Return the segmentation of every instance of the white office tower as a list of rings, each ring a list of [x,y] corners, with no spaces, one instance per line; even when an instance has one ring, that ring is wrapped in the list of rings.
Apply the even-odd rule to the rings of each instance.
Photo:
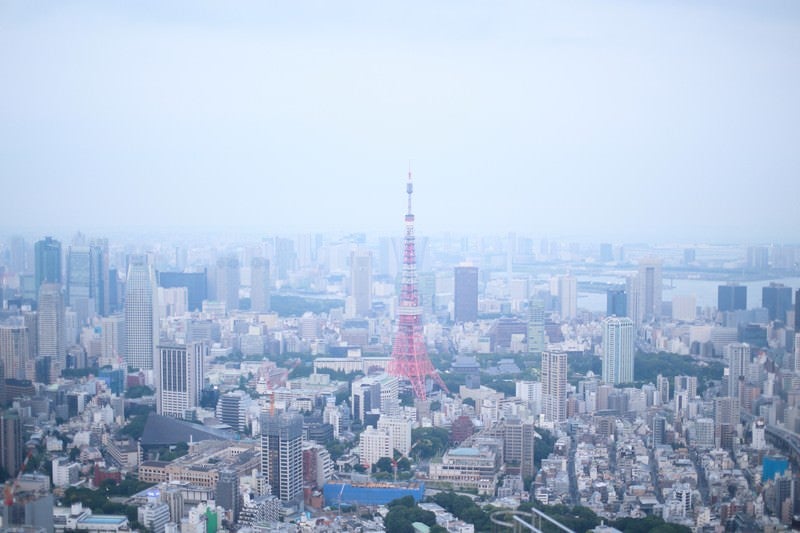
[[[757,419],[753,421],[752,428],[752,448],[758,450],[762,450],[766,449],[765,428],[766,425],[763,419]]]
[[[159,346],[156,393],[158,414],[182,419],[190,418],[186,415],[199,406],[200,398],[203,385],[203,365],[204,345],[200,343],[193,343],[186,345],[165,345]]]
[[[377,429],[382,429],[388,431],[390,435],[392,448],[405,456],[409,454],[411,447],[411,421],[398,417],[394,417],[381,415],[377,424]]]
[[[541,299],[535,298],[529,301],[528,312],[527,338],[528,346],[528,352],[532,354],[541,354],[545,348],[545,316],[544,303]]]
[[[367,426],[366,430],[361,433],[359,440],[359,453],[360,463],[366,467],[369,468],[379,460],[384,457],[393,458],[392,437],[389,431],[385,429],[376,429],[371,426]]]
[[[546,422],[561,422],[566,420],[566,396],[567,374],[567,353],[562,351],[545,351],[542,355],[541,368],[543,411]]]
[[[251,283],[250,287],[251,307],[252,312],[265,313],[270,311],[270,264],[269,260],[255,256],[251,261]]]
[[[729,372],[728,373],[728,387],[727,396],[739,399],[740,389],[745,383],[747,374],[747,368],[750,362],[751,352],[749,344],[745,343],[735,343],[727,345],[725,349]]]
[[[349,294],[353,299],[355,306],[355,315],[360,316],[365,316],[370,312],[372,303],[372,257],[371,252],[360,250],[356,252],[351,252],[350,259],[350,289]]]
[[[571,275],[567,275],[558,277],[558,294],[560,309],[560,315],[562,320],[571,320],[577,316],[577,281],[575,277]]]
[[[130,256],[126,283],[125,312],[126,341],[125,346],[125,361],[128,367],[137,368],[145,371],[154,369],[154,362],[159,335],[157,288],[153,267],[149,264],[146,256]]]
[[[603,355],[602,378],[605,383],[612,384],[629,383],[633,382],[634,358],[634,325],[632,320],[626,317],[609,317],[603,321]]]

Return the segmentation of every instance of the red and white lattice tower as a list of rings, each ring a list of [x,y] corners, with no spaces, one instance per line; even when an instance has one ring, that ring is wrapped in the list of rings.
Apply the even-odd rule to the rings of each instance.
[[[409,381],[417,398],[424,400],[426,396],[426,378],[430,378],[447,392],[447,387],[432,364],[428,355],[422,329],[422,312],[419,302],[417,282],[414,228],[414,216],[411,210],[411,199],[413,187],[409,170],[407,187],[408,201],[408,209],[405,219],[405,234],[401,292],[399,306],[398,329],[394,339],[391,359],[388,366],[389,374]]]

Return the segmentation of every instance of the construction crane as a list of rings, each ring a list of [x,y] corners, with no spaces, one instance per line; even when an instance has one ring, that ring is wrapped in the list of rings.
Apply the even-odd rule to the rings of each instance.
[[[30,448],[13,483],[6,483],[4,490],[4,504],[8,507],[14,503],[14,496],[21,477],[34,451],[34,448]]]

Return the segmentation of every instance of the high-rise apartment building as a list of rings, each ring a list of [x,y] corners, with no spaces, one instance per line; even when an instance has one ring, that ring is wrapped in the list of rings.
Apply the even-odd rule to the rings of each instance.
[[[567,353],[562,351],[543,351],[541,361],[542,399],[545,421],[561,422],[566,420],[566,398],[567,376]]]
[[[295,413],[282,413],[273,415],[267,414],[261,416],[261,450],[262,472],[271,488],[272,494],[277,497],[285,504],[301,504],[303,495],[302,446],[303,416]]]
[[[204,345],[200,343],[192,343],[188,345],[162,345],[158,347],[158,357],[156,389],[157,413],[163,415],[181,419],[188,418],[187,413],[199,406],[204,377],[203,366]]]
[[[60,284],[45,282],[39,287],[38,310],[38,357],[49,357],[52,365],[50,372],[51,378],[60,375],[60,371],[65,368],[66,356],[65,316],[62,293]]]
[[[743,310],[747,310],[747,287],[732,282],[727,284],[718,286],[718,294],[717,307],[720,312]]]
[[[545,316],[544,303],[541,299],[535,298],[529,301],[528,308],[527,340],[529,353],[541,355],[545,348]]]
[[[34,247],[35,263],[35,271],[34,275],[35,285],[35,289],[38,290],[42,283],[46,282],[51,283],[62,283],[62,272],[61,243],[51,237],[45,237],[45,239],[36,242]]]
[[[472,322],[476,322],[478,317],[478,268],[473,266],[458,266],[454,268],[454,321],[457,323]]]
[[[603,354],[602,377],[604,382],[611,384],[629,383],[633,382],[634,366],[634,325],[632,320],[626,317],[608,317],[603,322]]]
[[[268,260],[260,257],[254,257],[251,261],[251,288],[250,292],[251,300],[251,310],[260,313],[270,312],[270,264]]]
[[[129,262],[126,287],[125,306],[125,362],[130,367],[145,370],[153,370],[159,334],[157,290],[154,271],[145,256],[131,256]]]
[[[768,310],[770,321],[778,320],[786,322],[786,312],[792,309],[792,289],[780,283],[771,282],[769,286],[762,288],[762,306]]]
[[[560,315],[562,320],[569,320],[574,319],[577,315],[577,280],[572,274],[558,277],[558,296]]]

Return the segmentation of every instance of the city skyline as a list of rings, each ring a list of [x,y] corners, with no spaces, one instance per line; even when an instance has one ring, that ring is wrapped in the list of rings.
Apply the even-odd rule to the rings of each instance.
[[[796,179],[800,105],[792,96],[800,60],[799,7],[791,3],[610,4],[599,10],[588,4],[503,4],[490,10],[476,4],[372,6],[355,3],[283,7],[249,4],[238,15],[208,3],[141,7],[90,3],[80,5],[6,5],[0,33],[0,67],[15,74],[0,90],[0,134],[7,196],[15,199],[0,217],[0,226],[51,233],[58,228],[146,231],[177,227],[237,232],[248,227],[268,234],[316,231],[374,231],[396,235],[402,205],[397,193],[410,160],[417,186],[420,233],[514,231],[599,241],[788,242],[800,220],[789,195],[771,194],[768,209],[758,210],[751,192],[789,190]]]

